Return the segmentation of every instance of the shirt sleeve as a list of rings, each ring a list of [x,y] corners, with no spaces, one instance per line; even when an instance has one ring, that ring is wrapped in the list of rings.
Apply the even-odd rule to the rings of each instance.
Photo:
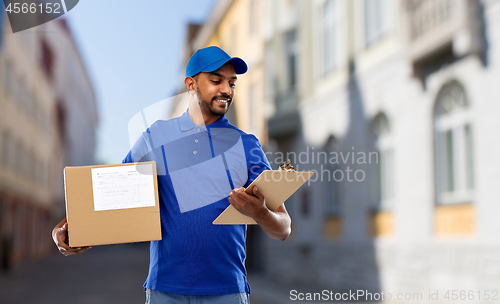
[[[138,139],[126,156],[122,161],[122,163],[128,163],[139,162],[150,161],[151,159],[150,131],[149,127]]]
[[[132,163],[134,162],[132,156],[131,151],[129,151],[125,158],[122,161],[122,163]]]
[[[244,186],[245,188],[249,186],[264,170],[271,170],[271,167],[258,139],[253,135],[247,135],[249,138],[248,142],[245,146],[245,150],[246,154],[248,171],[248,178],[247,182]]]

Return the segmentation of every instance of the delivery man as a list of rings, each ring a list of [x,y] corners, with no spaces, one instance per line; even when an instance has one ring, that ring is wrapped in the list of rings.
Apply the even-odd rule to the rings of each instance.
[[[254,187],[253,196],[245,193],[244,189],[263,171],[271,168],[257,138],[240,130],[229,123],[225,116],[234,99],[237,75],[247,72],[247,65],[242,59],[230,56],[220,48],[212,46],[198,50],[187,63],[185,82],[190,100],[188,109],[182,116],[165,121],[157,121],[144,132],[125,158],[124,163],[152,160],[157,162],[162,234],[162,241],[151,241],[149,274],[145,284],[147,304],[166,303],[189,303],[194,300],[198,303],[249,303],[249,289],[244,264],[246,253],[246,225],[213,225],[212,221],[230,204],[243,214],[253,218],[271,238],[285,240],[291,234],[291,220],[284,205],[273,211],[269,210],[264,203],[264,196]],[[66,256],[84,252],[91,247],[72,248],[67,245],[67,223],[65,218],[52,231],[53,238],[60,252]]]

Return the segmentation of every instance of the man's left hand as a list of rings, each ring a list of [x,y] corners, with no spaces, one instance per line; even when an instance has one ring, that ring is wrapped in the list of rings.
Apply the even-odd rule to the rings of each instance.
[[[253,187],[253,196],[246,193],[244,188],[242,187],[238,189],[233,189],[229,196],[229,202],[241,213],[252,218],[257,221],[259,219],[266,216],[270,211],[265,204],[265,199],[263,195],[258,190],[256,186]]]
[[[241,213],[254,219],[262,228],[267,235],[275,239],[286,240],[291,232],[291,220],[283,204],[273,211],[267,208],[264,195],[254,186],[252,190],[254,195],[250,195],[246,193],[244,188],[234,189],[229,196],[229,202]]]

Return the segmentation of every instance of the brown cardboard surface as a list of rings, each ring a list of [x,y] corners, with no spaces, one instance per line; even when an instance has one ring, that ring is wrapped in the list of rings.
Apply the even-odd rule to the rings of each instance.
[[[296,171],[272,170],[264,170],[244,191],[249,194],[253,194],[252,190],[255,185],[264,196],[266,205],[269,209],[274,211],[281,205],[308,180],[315,173],[306,171],[302,172]],[[213,224],[229,224],[233,225],[240,224],[256,224],[256,222],[251,218],[242,214],[231,205],[229,205],[213,222]]]
[[[66,214],[68,223],[69,245],[73,247],[135,242],[155,240],[161,240],[161,231],[156,164],[153,160],[149,162],[142,162],[138,164],[151,164],[153,171],[155,206],[125,209],[96,211],[94,209],[94,204],[92,180],[92,169],[97,168],[121,166],[128,166],[137,164],[127,164],[105,165],[74,167],[65,167],[64,172],[66,203]]]

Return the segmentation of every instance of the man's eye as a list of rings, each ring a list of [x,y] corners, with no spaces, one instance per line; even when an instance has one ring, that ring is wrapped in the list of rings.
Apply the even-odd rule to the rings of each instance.
[[[215,84],[220,84],[220,81],[213,81],[213,80],[211,81]]]
[[[231,83],[229,84],[231,88],[232,86],[233,88],[237,85],[235,83]]]

